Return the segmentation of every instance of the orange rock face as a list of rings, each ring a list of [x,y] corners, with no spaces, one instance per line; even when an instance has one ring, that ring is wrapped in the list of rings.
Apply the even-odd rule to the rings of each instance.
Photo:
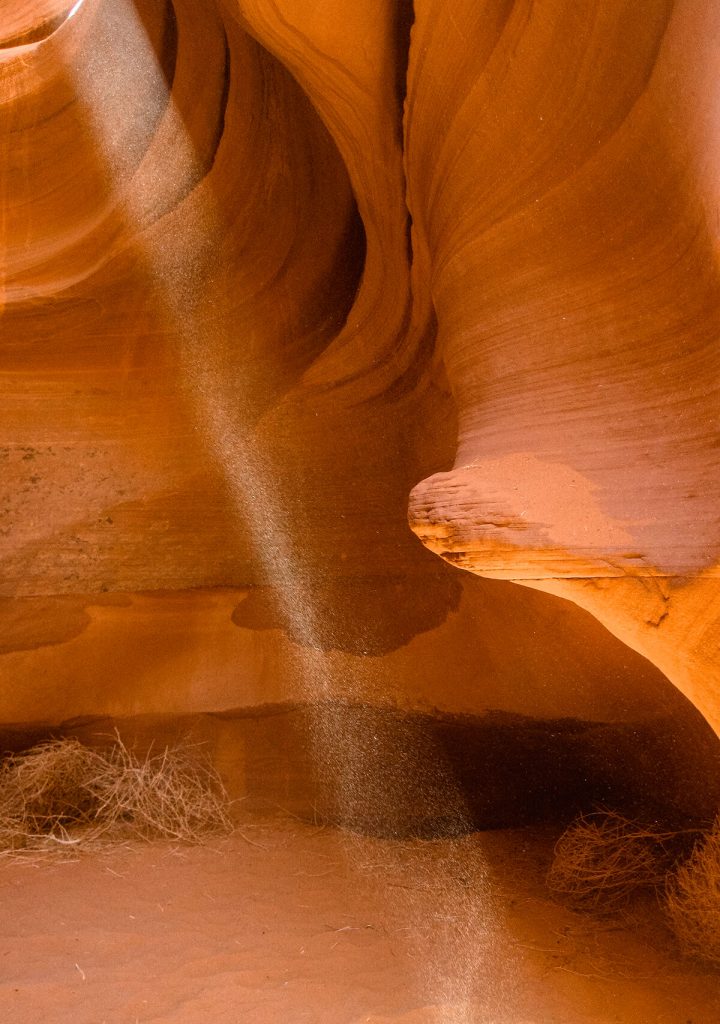
[[[589,8],[558,2],[543,7],[497,4],[496,20],[472,12],[419,4],[408,133],[409,196],[430,261],[439,340],[459,410],[459,444],[454,468],[418,484],[410,498],[410,523],[425,544],[448,560],[481,575],[509,579],[570,598],[651,659],[720,727],[718,640],[720,513],[718,459],[720,289],[717,270],[718,136],[712,46],[720,28],[717,12],[691,4],[653,3],[641,20],[626,2],[592,4]],[[441,135],[432,137],[421,113],[437,103]],[[438,37],[453,38],[452,48],[432,47]],[[431,150],[436,154],[432,175],[426,174]]]
[[[717,728],[718,562],[717,132],[712,60],[720,22],[710,6],[655,0],[640,14],[630,1],[524,3],[266,0],[84,0],[78,2],[0,2],[0,468],[1,720],[61,720],[72,715],[207,710],[320,697],[615,721],[665,714],[673,704],[654,661]],[[591,612],[625,647],[557,595]],[[455,565],[492,580],[464,579]],[[549,592],[532,594],[497,579]]]

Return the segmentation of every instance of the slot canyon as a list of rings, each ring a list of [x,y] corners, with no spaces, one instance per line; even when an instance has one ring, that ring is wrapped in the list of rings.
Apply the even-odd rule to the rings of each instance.
[[[202,751],[229,797],[235,830],[196,845],[160,840],[77,850],[66,831],[51,836],[59,850],[0,850],[0,1021],[15,1024],[712,1024],[720,1020],[720,878],[715,880],[716,965],[690,955],[670,930],[655,887],[595,915],[561,900],[545,884],[557,840],[572,823],[608,812],[671,836],[720,834],[720,92],[720,6],[702,0],[116,0],[0,0],[0,752],[9,760],[61,739],[98,751],[114,736],[141,758],[186,742]],[[0,767],[0,848],[4,800],[10,769]]]

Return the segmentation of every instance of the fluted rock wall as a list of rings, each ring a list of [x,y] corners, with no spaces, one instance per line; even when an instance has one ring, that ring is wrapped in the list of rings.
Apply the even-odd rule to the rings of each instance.
[[[656,2],[645,6],[641,18],[633,4],[612,3],[490,4],[495,16],[472,5],[417,4],[408,121],[408,177],[418,238],[429,253],[441,349],[459,409],[459,440],[454,469],[425,479],[413,492],[410,508],[412,527],[430,548],[465,569],[570,597],[662,667],[719,729],[718,646],[720,507],[718,460],[720,286],[718,279],[717,85],[714,67],[720,19],[714,5]],[[423,113],[433,106],[433,128]]]
[[[711,663],[717,525],[715,419],[712,104],[706,101],[711,13],[655,0],[640,15],[630,2],[565,3],[303,2],[299,0],[86,0],[78,4],[0,4],[1,327],[0,370],[0,719],[58,721],[73,715],[208,710],[322,698],[611,721],[685,713],[661,674],[571,604],[506,583],[465,577],[420,546],[405,522],[411,489],[411,525],[428,547],[476,574],[523,582],[586,607],[627,644],[654,660],[715,724]]]

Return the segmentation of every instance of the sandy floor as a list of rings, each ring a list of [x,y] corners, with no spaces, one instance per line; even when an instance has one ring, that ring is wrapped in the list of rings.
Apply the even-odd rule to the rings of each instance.
[[[633,917],[593,920],[550,903],[541,889],[550,840],[537,832],[488,832],[454,842],[404,843],[354,838],[282,819],[245,825],[242,833],[204,848],[174,849],[167,845],[126,848],[58,864],[0,864],[0,1020],[5,1024],[355,1024],[488,1024],[492,1022],[593,1024],[716,1024],[720,1019],[720,977],[677,959],[660,919],[649,906],[635,910]]]

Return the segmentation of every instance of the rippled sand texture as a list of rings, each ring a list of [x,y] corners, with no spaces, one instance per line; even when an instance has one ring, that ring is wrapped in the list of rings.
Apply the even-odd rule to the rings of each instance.
[[[715,1023],[720,1012],[718,979],[675,959],[671,942],[654,910],[639,908],[632,919],[609,918],[599,924],[549,903],[540,882],[550,849],[548,838],[521,831],[487,833],[447,843],[402,843],[354,838],[281,820],[247,826],[244,835],[206,849],[136,848],[51,866],[1,865],[2,935],[0,942],[0,987],[6,1024],[45,1020],[58,1024],[198,1024],[271,1024],[282,1019],[297,1024],[578,1024]]]

